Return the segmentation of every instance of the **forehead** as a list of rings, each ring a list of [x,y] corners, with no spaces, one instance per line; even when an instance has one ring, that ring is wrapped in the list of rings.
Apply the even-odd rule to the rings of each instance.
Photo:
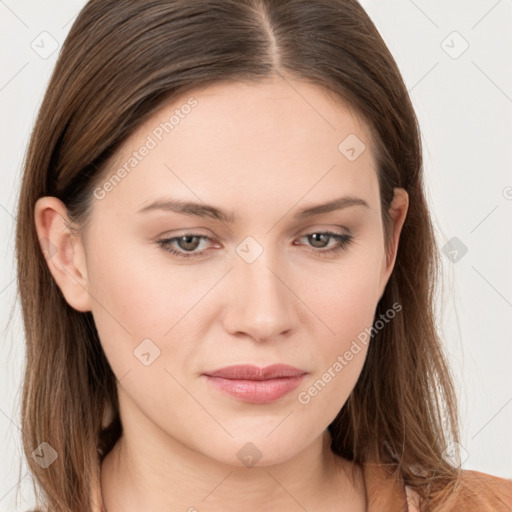
[[[175,97],[144,123],[126,140],[109,169],[108,178],[124,167],[124,178],[106,198],[109,202],[122,201],[132,211],[159,193],[171,194],[182,199],[201,200],[233,204],[239,199],[260,201],[264,198],[282,203],[284,194],[295,202],[307,193],[313,201],[315,195],[325,199],[331,190],[336,198],[341,193],[354,194],[366,188],[370,195],[376,182],[372,145],[367,127],[339,100],[319,86],[298,80],[274,78],[258,83],[226,81],[213,84]]]

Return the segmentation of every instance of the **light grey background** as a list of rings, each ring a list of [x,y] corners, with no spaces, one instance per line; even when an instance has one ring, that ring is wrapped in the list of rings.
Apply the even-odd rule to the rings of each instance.
[[[375,23],[398,63],[410,92],[422,128],[427,190],[440,246],[447,249],[443,255],[444,285],[439,296],[440,328],[456,380],[462,425],[463,467],[512,478],[512,371],[511,315],[512,301],[512,214],[512,66],[512,0],[433,1],[419,0],[364,0],[363,5]],[[0,354],[0,511],[24,511],[32,505],[30,482],[21,453],[19,422],[19,405],[24,344],[19,304],[15,307],[12,324],[6,325],[15,299],[14,218],[22,161],[31,129],[59,49],[84,1],[58,0],[40,2],[33,0],[0,0],[0,29],[2,66],[0,78],[1,139],[0,212],[2,252],[0,270],[0,287],[2,344]],[[21,478],[22,490],[16,503],[16,485]],[[59,48],[49,56],[54,44]]]

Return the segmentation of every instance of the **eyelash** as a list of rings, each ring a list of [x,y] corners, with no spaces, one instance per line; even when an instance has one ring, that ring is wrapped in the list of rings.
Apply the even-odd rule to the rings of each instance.
[[[353,235],[342,234],[331,231],[319,231],[317,232],[312,232],[301,236],[300,238],[307,237],[316,234],[326,235],[339,241],[339,244],[332,248],[325,250],[314,250],[310,251],[321,256],[326,257],[334,255],[343,250],[346,250],[353,240]],[[158,240],[157,243],[163,250],[181,258],[202,257],[204,253],[204,251],[197,253],[189,253],[178,251],[172,248],[171,247],[171,243],[185,237],[195,237],[197,238],[211,240],[211,238],[206,236],[192,233],[187,233],[180,236],[166,239]]]

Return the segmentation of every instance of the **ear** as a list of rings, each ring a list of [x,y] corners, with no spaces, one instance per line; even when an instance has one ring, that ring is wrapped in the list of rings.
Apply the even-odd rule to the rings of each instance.
[[[84,312],[91,310],[91,297],[88,290],[87,272],[85,254],[80,234],[74,230],[67,214],[67,209],[63,202],[55,197],[46,196],[38,199],[35,205],[35,225],[41,248],[52,276],[70,306],[79,311]]]
[[[389,251],[385,251],[382,263],[379,296],[379,301],[384,293],[385,288],[395,264],[399,241],[401,231],[407,214],[409,201],[408,195],[405,189],[401,188],[394,188],[394,197],[388,211],[393,221],[392,231]]]

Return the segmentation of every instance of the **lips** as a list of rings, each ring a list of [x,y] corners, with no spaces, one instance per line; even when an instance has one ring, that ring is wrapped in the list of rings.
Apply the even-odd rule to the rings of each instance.
[[[255,404],[264,404],[276,401],[298,387],[307,373],[292,366],[276,364],[262,368],[250,365],[236,365],[203,374],[211,387],[238,400]]]

